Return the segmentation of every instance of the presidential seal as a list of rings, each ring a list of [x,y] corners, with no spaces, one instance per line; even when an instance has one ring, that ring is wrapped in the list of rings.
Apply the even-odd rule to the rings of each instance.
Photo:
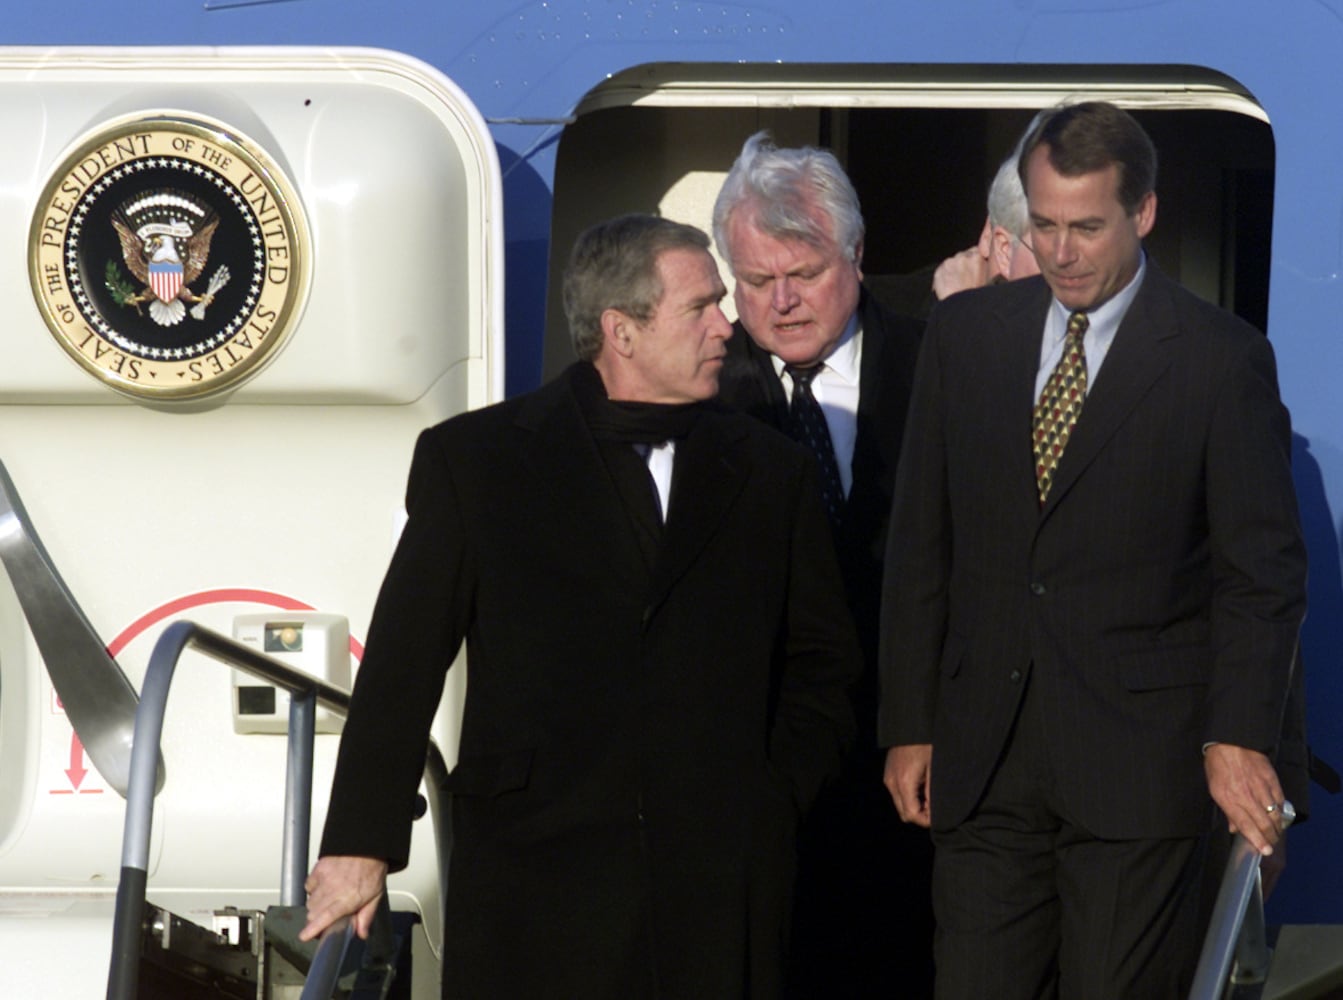
[[[220,123],[199,117],[167,115],[118,120],[105,126],[78,143],[53,174],[35,210],[29,237],[30,278],[38,306],[57,341],[80,366],[114,389],[141,400],[190,401],[233,388],[260,370],[279,348],[298,316],[307,287],[308,236],[298,199],[278,168],[254,143]]]

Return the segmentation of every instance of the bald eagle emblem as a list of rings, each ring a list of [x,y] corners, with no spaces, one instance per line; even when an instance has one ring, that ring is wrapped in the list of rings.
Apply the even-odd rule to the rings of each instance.
[[[180,191],[162,189],[136,194],[119,205],[111,214],[111,222],[118,236],[125,265],[142,286],[137,292],[113,260],[107,263],[106,285],[117,305],[133,307],[142,316],[141,305],[146,303],[150,318],[164,327],[178,325],[187,314],[186,304],[191,304],[190,316],[201,321],[217,293],[231,278],[227,266],[219,266],[209,280],[204,294],[197,295],[190,287],[203,273],[208,261],[211,241],[220,221],[218,214],[200,199]]]

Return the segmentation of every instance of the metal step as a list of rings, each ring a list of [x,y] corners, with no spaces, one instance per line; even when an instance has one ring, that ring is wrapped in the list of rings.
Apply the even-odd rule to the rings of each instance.
[[[216,912],[213,931],[152,904],[147,904],[138,975],[138,996],[144,1000],[289,1000],[312,994],[304,988],[318,943],[297,941],[297,934],[307,921],[305,907],[273,906],[264,911],[231,909]],[[388,913],[384,900],[383,912],[368,942],[352,939],[321,1000],[408,1000],[411,995],[410,933],[419,918],[411,913]]]
[[[1262,994],[1263,1000],[1343,1000],[1343,925],[1284,925],[1278,931],[1269,973]]]
[[[264,963],[259,944],[264,915],[254,911],[230,911],[222,914],[229,931],[213,931],[148,903],[141,941],[138,996],[147,1000],[222,1000],[261,1000],[266,995],[262,984]]]

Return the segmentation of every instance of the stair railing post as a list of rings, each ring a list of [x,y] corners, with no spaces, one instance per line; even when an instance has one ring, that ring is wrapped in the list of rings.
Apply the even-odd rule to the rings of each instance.
[[[316,691],[290,694],[288,748],[281,871],[281,906],[302,906],[306,900],[304,885],[308,868],[316,714]]]

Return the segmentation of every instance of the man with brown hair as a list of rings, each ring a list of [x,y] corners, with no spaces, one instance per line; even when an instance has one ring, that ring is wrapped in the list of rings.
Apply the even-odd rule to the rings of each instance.
[[[421,434],[410,473],[406,526],[379,596],[341,745],[320,859],[309,878],[309,938],[346,913],[365,932],[387,875],[407,861],[413,802],[445,673],[465,641],[469,674],[459,759],[444,789],[453,795],[451,856],[444,937],[444,997],[519,998],[778,997],[797,819],[838,765],[853,732],[846,692],[859,660],[810,459],[787,439],[713,402],[730,327],[718,306],[725,292],[702,231],[652,216],[625,216],[587,229],[575,245],[565,280],[565,308],[579,361],[537,392],[447,421]]]
[[[1186,993],[1202,934],[1198,893],[1213,829],[1239,830],[1265,855],[1280,841],[1283,795],[1274,764],[1305,599],[1305,559],[1289,465],[1291,427],[1278,395],[1273,352],[1260,332],[1180,288],[1145,258],[1141,243],[1156,221],[1156,152],[1136,120],[1111,104],[1092,102],[1055,109],[1028,136],[1019,163],[1030,209],[1032,246],[1043,275],[953,296],[932,316],[920,361],[889,539],[883,616],[881,740],[889,748],[885,780],[903,818],[934,830],[938,992],[941,998],[1174,997]]]

